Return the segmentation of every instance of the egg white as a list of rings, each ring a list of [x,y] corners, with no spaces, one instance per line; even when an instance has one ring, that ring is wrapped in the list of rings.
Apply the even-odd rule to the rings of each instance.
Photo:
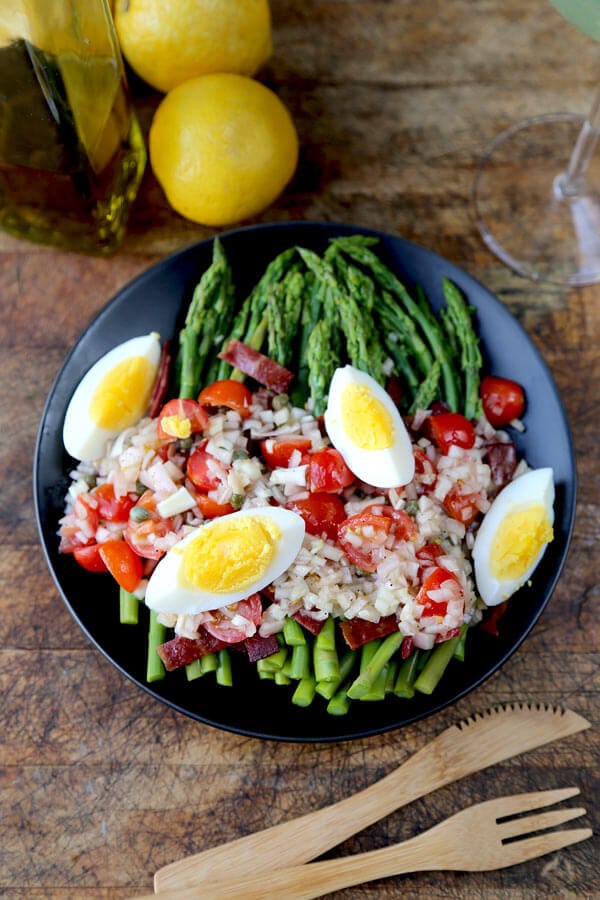
[[[90,410],[93,399],[102,380],[115,366],[133,357],[144,357],[154,371],[154,378],[157,374],[161,353],[160,338],[157,332],[131,339],[117,346],[100,358],[87,372],[78,385],[68,405],[63,426],[63,443],[68,453],[77,460],[93,461],[101,457],[105,450],[107,442],[118,435],[122,428],[112,430],[100,426],[91,418]],[[134,420],[123,427],[135,424]]]
[[[159,612],[192,615],[200,612],[214,610],[246,598],[252,594],[265,588],[292,565],[301,547],[305,531],[304,519],[293,512],[281,507],[268,506],[242,510],[213,520],[196,528],[166,554],[151,575],[146,591],[145,600],[147,606]],[[239,517],[262,518],[270,519],[282,531],[274,557],[263,573],[250,585],[228,592],[214,592],[202,590],[189,582],[184,575],[184,556],[186,548],[195,540],[201,540],[204,535],[220,523],[225,523]]]
[[[507,516],[538,504],[544,507],[550,526],[554,521],[554,493],[553,470],[548,467],[527,472],[508,484],[498,495],[485,515],[476,536],[473,548],[474,573],[479,593],[487,606],[497,605],[507,599],[529,580],[544,554],[547,544],[544,544],[530,566],[515,578],[500,580],[493,575],[490,568],[490,560],[494,538],[499,528]]]
[[[325,427],[332,444],[341,454],[347,465],[357,478],[375,487],[384,488],[400,487],[410,482],[414,475],[414,455],[410,437],[398,410],[389,394],[369,375],[349,365],[336,369],[330,385],[327,409],[324,416]],[[379,449],[366,449],[356,445],[345,430],[342,422],[343,392],[350,385],[364,386],[389,414],[393,429],[393,442],[390,447]]]

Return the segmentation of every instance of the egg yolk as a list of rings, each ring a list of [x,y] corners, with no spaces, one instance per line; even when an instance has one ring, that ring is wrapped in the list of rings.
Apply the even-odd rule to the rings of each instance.
[[[394,428],[392,418],[389,412],[381,401],[375,397],[366,385],[350,384],[344,388],[341,399],[341,416],[342,426],[345,433],[355,446],[363,450],[379,450],[386,449],[392,446],[394,442]]]
[[[141,418],[148,406],[156,374],[156,369],[149,360],[141,356],[136,356],[122,361],[109,370],[101,380],[92,398],[89,411],[92,421],[101,428],[113,431],[121,430],[135,423]]]
[[[499,581],[517,579],[525,573],[534,565],[545,544],[549,543],[553,538],[553,530],[544,505],[537,504],[511,513],[504,518],[495,534],[491,549],[490,562],[491,575]]]
[[[216,521],[211,526],[207,527],[184,549],[183,574],[188,583],[204,591],[220,594],[246,589],[262,577],[275,557],[282,534],[278,526],[266,517],[254,516],[240,516],[233,520]]]

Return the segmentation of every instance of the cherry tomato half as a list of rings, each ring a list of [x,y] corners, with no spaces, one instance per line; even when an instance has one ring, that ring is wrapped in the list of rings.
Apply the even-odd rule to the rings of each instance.
[[[118,498],[115,495],[113,484],[106,483],[96,487],[92,490],[91,495],[97,502],[97,509],[98,515],[101,520],[112,522],[124,522],[128,519],[130,510],[136,502],[137,498],[133,498],[126,494]]]
[[[301,454],[300,464],[306,464],[308,461],[308,454],[311,448],[311,439],[303,437],[290,435],[292,436],[271,437],[260,442],[261,455],[270,468],[288,468],[293,453],[297,451]]]
[[[342,455],[334,448],[327,448],[311,454],[309,461],[309,484],[312,492],[338,493],[355,481],[355,477],[344,461]]]
[[[144,558],[158,560],[164,555],[165,551],[156,548],[152,538],[163,537],[172,530],[172,523],[170,518],[165,519],[161,517],[156,508],[153,492],[147,490],[139,499],[134,508],[143,510],[147,514],[144,518],[134,519],[131,514],[124,533],[125,540],[134,552]]]
[[[202,490],[207,491],[213,490],[221,483],[217,473],[211,469],[210,461],[214,459],[206,450],[204,444],[195,449],[188,459],[186,466],[186,472],[188,477],[196,487]]]
[[[226,643],[237,643],[245,639],[246,635],[244,627],[232,624],[231,618],[225,615],[220,609],[211,612],[211,620],[202,623],[202,627],[214,637]],[[262,618],[262,603],[260,594],[256,593],[249,597],[234,604],[229,607],[234,609],[236,614],[250,620],[257,628]]]
[[[434,463],[429,458],[423,449],[419,447],[414,447],[413,451],[415,463],[415,475],[414,479],[417,492],[419,495],[433,491],[437,480],[437,471]]]
[[[414,554],[420,563],[419,572],[419,578],[422,578],[424,571],[433,567],[437,566],[437,562],[439,558],[444,552],[443,548],[438,544],[434,543],[427,543]]]
[[[73,556],[81,567],[90,572],[97,573],[106,572],[107,568],[99,553],[101,545],[95,543],[88,546],[76,548],[73,552]]]
[[[514,381],[496,376],[486,376],[482,381],[480,390],[484,414],[490,423],[495,427],[507,426],[511,421],[522,416],[525,408],[525,395],[522,387]]]
[[[332,541],[337,540],[338,532],[338,526],[345,520],[346,516],[344,505],[340,498],[334,494],[322,493],[312,493],[308,497],[295,500],[288,504],[288,508],[297,513],[304,519],[307,533],[321,537],[323,533]]]
[[[235,512],[235,508],[229,503],[220,503],[210,497],[204,493],[196,493],[196,499],[197,505],[204,518],[215,518]]]
[[[203,389],[198,396],[198,402],[201,407],[215,408],[224,407],[237,411],[242,419],[250,416],[250,408],[252,400],[252,393],[245,384],[231,379],[221,379]]]
[[[128,592],[133,592],[139,585],[142,575],[142,564],[140,558],[124,540],[111,540],[99,545],[99,554],[106,567],[121,587]]]
[[[338,541],[350,561],[360,569],[367,572],[375,572],[380,561],[381,550],[387,540],[392,527],[392,518],[366,512],[354,515],[345,520],[338,528]]]
[[[201,432],[208,423],[208,416],[199,403],[191,399],[179,399],[175,398],[167,402],[159,413],[157,431],[159,439],[172,441],[185,435],[171,433],[172,429],[163,429],[163,421],[167,425],[165,420],[173,418],[184,426],[189,421],[190,434]]]
[[[453,592],[457,597],[462,597],[463,591],[459,581],[455,575],[442,567],[438,567],[430,573],[421,587],[415,601],[418,604],[423,606],[422,617],[437,616],[444,617],[447,612],[448,600],[439,601],[434,599],[430,596],[430,592],[434,592],[440,589],[445,584],[449,581]]]
[[[462,493],[458,487],[454,486],[448,492],[443,501],[443,506],[451,517],[460,522],[467,527],[476,519],[480,512],[477,503],[479,496],[477,493]]]
[[[66,524],[61,527],[59,553],[72,553],[77,549],[95,543],[95,533],[98,527],[99,521],[97,509],[91,503],[90,495],[86,492],[78,495],[73,502],[73,510],[74,524]]]
[[[373,504],[364,508],[361,512],[385,517],[392,520],[390,531],[398,541],[410,540],[417,533],[417,527],[414,521],[404,510],[396,509],[389,505],[381,504]]]
[[[441,451],[446,455],[452,445],[467,449],[473,448],[475,441],[475,431],[469,420],[460,413],[444,412],[439,414],[430,416],[427,423],[428,434]]]

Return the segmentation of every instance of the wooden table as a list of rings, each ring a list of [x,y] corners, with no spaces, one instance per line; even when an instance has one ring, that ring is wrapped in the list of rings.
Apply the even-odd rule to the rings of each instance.
[[[92,316],[122,285],[161,257],[211,233],[172,214],[148,170],[122,249],[111,259],[88,258],[0,238],[2,509],[0,563],[3,579],[0,622],[2,813],[0,817],[0,891],[5,897],[80,900],[123,897],[151,890],[153,871],[173,859],[329,803],[380,778],[447,725],[502,701],[564,704],[599,724],[598,571],[600,565],[599,390],[600,286],[574,290],[530,282],[511,273],[486,250],[474,226],[471,197],[476,161],[487,142],[509,123],[540,111],[587,110],[598,76],[598,46],[561,19],[545,0],[419,0],[273,0],[275,53],[263,75],[292,109],[302,141],[301,164],[292,186],[259,220],[326,219],[377,227],[414,240],[450,258],[492,289],[520,320],[546,358],[562,395],[573,429],[580,487],[577,521],[568,562],[548,608],[523,647],[488,682],[450,709],[399,732],[341,744],[287,745],[236,736],[199,724],[154,701],[118,673],[87,641],[61,602],[39,549],[31,497],[31,467],[34,439],[45,397],[64,356]],[[578,784],[590,811],[587,821],[598,831],[600,741],[594,729],[438,791],[343,844],[339,853],[374,848],[413,834],[466,803],[517,790]],[[339,897],[479,897],[590,896],[598,890],[598,843],[591,842],[498,874],[419,874],[345,891]],[[133,90],[145,129],[158,97],[136,81]]]

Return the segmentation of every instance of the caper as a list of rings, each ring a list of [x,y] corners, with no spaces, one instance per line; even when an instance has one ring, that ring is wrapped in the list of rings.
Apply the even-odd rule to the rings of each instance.
[[[148,510],[142,506],[136,505],[130,511],[130,518],[135,522],[140,523],[146,520],[151,516]]]

